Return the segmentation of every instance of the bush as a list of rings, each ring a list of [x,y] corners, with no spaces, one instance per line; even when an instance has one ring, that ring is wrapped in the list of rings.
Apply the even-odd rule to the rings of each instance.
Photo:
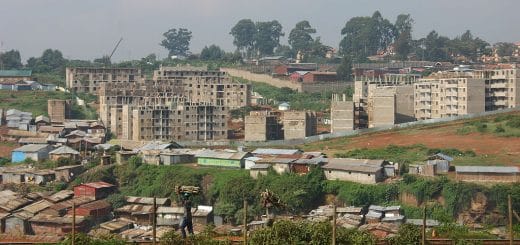
[[[499,124],[500,125],[497,125],[494,131],[496,133],[504,133],[505,131],[505,130],[503,126]]]
[[[520,128],[520,117],[516,116],[517,117],[514,117],[508,120],[506,123],[507,126],[513,128]]]

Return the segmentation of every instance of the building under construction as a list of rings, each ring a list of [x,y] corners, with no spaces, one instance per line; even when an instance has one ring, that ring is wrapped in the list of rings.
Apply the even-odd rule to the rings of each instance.
[[[229,117],[229,110],[249,105],[249,86],[232,81],[226,73],[218,71],[208,71],[204,68],[184,67],[162,67],[154,72],[153,80],[147,81],[139,81],[132,83],[104,83],[99,86],[100,118],[117,138],[137,140],[211,140],[227,138],[227,121]]]
[[[92,67],[66,67],[66,87],[72,92],[97,94],[101,84],[108,83],[133,83],[142,79],[141,70],[136,68],[114,68]]]

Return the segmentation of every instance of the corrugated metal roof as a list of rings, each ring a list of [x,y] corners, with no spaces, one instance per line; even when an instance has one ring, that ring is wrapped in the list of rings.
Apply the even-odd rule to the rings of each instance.
[[[259,148],[250,153],[257,155],[293,155],[301,153],[301,151],[297,149],[282,149],[264,148]]]
[[[71,190],[64,190],[57,192],[50,196],[44,198],[51,201],[52,202],[56,203],[67,199],[72,197],[74,194],[75,193]]]
[[[434,157],[438,157],[444,160],[450,161],[450,162],[454,160],[453,158],[449,156],[442,153],[438,153],[434,155]]]
[[[376,160],[360,159],[338,158],[329,158],[327,164],[321,167],[324,169],[336,170],[349,171],[359,172],[374,173],[381,169],[384,162],[384,160]]]
[[[81,184],[83,185],[94,188],[98,189],[101,188],[110,188],[115,187],[114,185],[104,182],[100,181],[98,182],[93,182]]]
[[[518,168],[519,167],[511,167],[491,166],[456,166],[455,169],[456,172],[475,173],[518,173],[520,172]]]
[[[51,154],[56,155],[67,154],[77,155],[81,154],[77,151],[69,147],[64,145],[48,153]]]
[[[235,152],[210,150],[206,150],[200,152],[195,155],[195,157],[200,158],[210,158],[225,159],[240,160],[244,158],[244,157],[248,155],[248,152]]]
[[[126,198],[126,202],[131,203],[144,204],[153,205],[153,198],[151,197],[143,197],[127,196]],[[156,204],[159,205],[165,205],[170,202],[170,199],[168,198],[156,198]]]
[[[32,74],[32,70],[0,70],[0,77],[30,77]]]
[[[98,200],[96,201],[84,204],[79,206],[79,208],[91,210],[102,209],[107,208],[112,206],[110,203],[105,200]]]
[[[29,219],[30,222],[44,223],[63,224],[72,224],[73,220],[73,217],[69,215],[63,216],[57,216],[48,214],[40,213],[33,217],[33,218]],[[79,224],[84,221],[84,217],[82,216],[76,216],[75,221],[75,225]]]
[[[115,210],[117,212],[122,212],[134,214],[149,214],[153,212],[153,205],[132,204],[131,204],[127,205],[126,205]]]
[[[19,138],[21,139],[17,142],[20,144],[47,144],[47,138],[38,138],[31,137],[27,138]]]
[[[256,164],[250,167],[252,168],[249,169],[267,169],[272,166],[269,164]]]
[[[25,145],[21,147],[15,149],[12,151],[23,152],[36,152],[45,149],[50,145],[47,144],[28,144],[30,145]]]
[[[116,219],[100,224],[100,227],[105,229],[111,231],[119,230],[123,228],[128,227],[132,224],[132,221],[126,219],[122,219],[122,218],[120,219]]]
[[[406,223],[418,226],[422,226],[423,224],[423,220],[421,219],[406,219]],[[429,227],[439,226],[440,224],[440,222],[436,220],[428,219],[426,221],[426,226]]]
[[[53,205],[53,203],[49,201],[45,200],[40,200],[21,209],[28,212],[29,212],[33,214],[36,214],[45,209],[48,208]]]
[[[297,160],[297,158],[291,158],[273,157],[269,157],[267,158],[263,158],[255,162],[259,163],[282,164],[289,164]]]

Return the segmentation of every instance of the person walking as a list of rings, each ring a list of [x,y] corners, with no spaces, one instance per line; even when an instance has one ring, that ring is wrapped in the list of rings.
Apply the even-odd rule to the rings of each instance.
[[[186,237],[186,232],[185,228],[187,228],[189,234],[192,235],[194,234],[193,230],[192,215],[192,203],[190,199],[190,194],[188,193],[184,193],[182,202],[184,209],[184,213],[182,221],[180,227],[182,235],[182,238],[185,239]]]

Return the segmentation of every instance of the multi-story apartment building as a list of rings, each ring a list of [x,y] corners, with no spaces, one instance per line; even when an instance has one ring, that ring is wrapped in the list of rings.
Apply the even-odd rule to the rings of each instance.
[[[113,68],[91,67],[66,67],[66,87],[70,90],[74,92],[97,94],[101,84],[106,83],[133,83],[142,79],[141,73],[140,69],[134,68]]]
[[[226,72],[216,71],[209,71],[205,68],[189,67],[160,67],[159,70],[154,71],[153,82],[160,84],[169,84],[173,86],[183,85],[183,95],[195,102],[203,102],[212,103],[218,106],[225,106],[234,109],[249,105],[250,95],[250,85],[234,82]]]
[[[414,85],[414,105],[415,117],[421,120],[435,118],[441,118],[481,112],[485,111],[485,84],[483,79],[478,78],[474,78],[469,74],[451,73],[453,74],[444,74],[440,75],[436,78],[431,78],[423,79]]]
[[[473,75],[476,78],[483,79],[485,82],[485,107],[486,111],[498,110],[502,109],[515,107],[520,105],[520,69],[517,69],[515,65],[510,65],[505,69],[488,69],[475,71]]]

